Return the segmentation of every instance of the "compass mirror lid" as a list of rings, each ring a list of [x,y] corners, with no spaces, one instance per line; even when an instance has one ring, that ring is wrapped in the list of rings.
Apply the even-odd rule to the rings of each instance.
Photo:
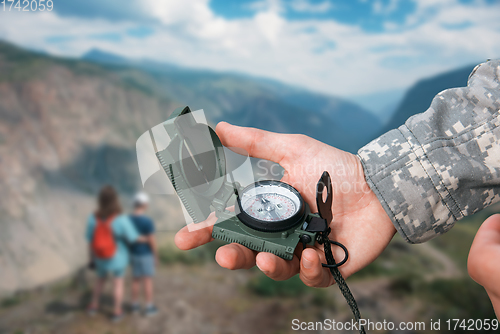
[[[203,111],[193,112],[187,107],[176,109],[169,118],[163,125],[165,129],[172,141],[167,148],[170,154],[164,157],[165,161],[168,165],[174,165],[178,170],[176,177],[181,177],[185,184],[183,187],[188,188],[200,196],[209,197],[214,196],[222,187],[226,174],[226,161],[222,143],[212,128],[208,125],[203,113]],[[178,189],[181,185],[176,184]]]
[[[138,140],[138,156],[141,178],[146,191],[161,194],[175,194],[179,197],[187,224],[204,222],[210,216],[217,206],[224,206],[234,193],[237,186],[247,175],[253,176],[252,168],[246,152],[232,150],[224,147],[216,133],[208,124],[203,110],[191,111],[189,107],[177,108],[166,121],[154,127]],[[149,143],[149,150],[154,152],[153,155],[144,153]],[[145,161],[144,156],[149,157]]]

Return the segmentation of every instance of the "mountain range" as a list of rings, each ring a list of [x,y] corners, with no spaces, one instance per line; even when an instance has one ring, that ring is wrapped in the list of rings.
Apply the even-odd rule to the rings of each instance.
[[[305,134],[353,153],[381,131],[381,121],[358,105],[343,99],[319,94],[271,80],[251,77],[235,73],[220,73],[204,70],[185,69],[177,66],[146,61],[132,61],[96,50],[85,55],[83,59],[60,58],[28,51],[0,41],[0,188],[0,227],[0,295],[35,287],[71,274],[84,266],[87,256],[86,242],[83,237],[87,217],[95,207],[95,193],[105,182],[115,185],[122,195],[125,208],[132,193],[141,187],[135,153],[135,142],[142,133],[165,120],[176,107],[188,104],[193,110],[203,107],[211,125],[223,120],[242,126],[252,126],[273,131]],[[468,73],[450,77],[458,80],[428,80],[420,83],[410,90],[391,122],[395,124],[412,113],[426,110],[435,90],[460,85],[467,80]],[[151,205],[153,218],[157,221],[159,230],[174,230],[183,225],[178,202],[154,195]]]
[[[336,98],[313,93],[271,81],[239,75],[190,70],[151,62],[138,65],[115,57],[107,57],[106,62],[54,57],[25,50],[10,44],[0,42],[0,194],[0,226],[0,264],[1,268],[0,295],[19,290],[32,288],[70,274],[85,264],[87,252],[84,237],[85,218],[94,210],[95,192],[105,183],[113,184],[121,192],[125,207],[131,195],[141,186],[135,153],[135,142],[142,133],[165,120],[176,107],[188,104],[194,109],[203,108],[211,124],[224,120],[240,125],[257,127],[275,131],[306,134],[353,151],[368,140],[367,133],[377,131],[378,120],[355,104]],[[158,221],[160,231],[178,229],[183,220],[177,202],[154,196],[151,215]],[[347,129],[358,124],[363,131],[359,135]]]
[[[204,70],[187,69],[173,65],[144,60],[138,61],[128,60],[116,55],[98,50],[92,50],[82,57],[83,60],[102,65],[120,75],[124,81],[173,100],[188,104],[192,110],[203,109],[210,121],[214,124],[220,121],[226,121],[237,125],[255,127],[275,132],[302,133],[347,151],[354,152],[370,140],[380,129],[381,123],[378,118],[358,105],[341,98],[316,93],[297,87],[290,86],[270,79],[257,78],[235,73],[223,73]],[[139,76],[137,72],[129,72],[131,68],[144,70]],[[146,79],[143,75],[147,73],[150,77]]]

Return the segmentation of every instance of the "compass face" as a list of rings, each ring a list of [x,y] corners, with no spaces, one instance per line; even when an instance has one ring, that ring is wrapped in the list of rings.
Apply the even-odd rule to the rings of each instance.
[[[261,181],[247,187],[242,191],[238,200],[240,215],[238,216],[243,223],[248,226],[260,230],[282,230],[290,227],[296,225],[297,219],[302,217],[304,203],[299,193],[292,187],[284,183],[276,181]]]
[[[275,188],[271,186],[269,187],[260,186],[264,189],[257,189],[257,193],[249,194],[244,195],[242,199],[242,209],[253,218],[265,221],[280,221],[292,217],[297,211],[299,205],[297,197],[290,192],[287,196],[274,191],[277,189],[266,189],[269,188]],[[265,191],[259,194],[258,190]]]

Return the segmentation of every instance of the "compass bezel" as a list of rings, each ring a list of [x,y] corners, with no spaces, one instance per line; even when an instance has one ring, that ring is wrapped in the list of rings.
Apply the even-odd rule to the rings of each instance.
[[[235,208],[237,217],[243,224],[252,229],[263,232],[280,232],[288,230],[296,226],[304,220],[305,210],[305,204],[303,199],[299,192],[293,187],[281,181],[269,180],[258,181],[249,185],[240,191],[236,199],[236,204]],[[286,189],[296,195],[299,200],[299,207],[296,213],[290,217],[286,219],[278,221],[267,221],[258,219],[246,213],[243,209],[240,197],[246,192],[260,186],[278,186]]]

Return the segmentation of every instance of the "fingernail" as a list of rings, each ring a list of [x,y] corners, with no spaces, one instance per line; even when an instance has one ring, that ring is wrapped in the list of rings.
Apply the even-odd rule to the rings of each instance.
[[[309,269],[313,267],[313,262],[304,257],[302,261],[304,268]]]
[[[264,270],[257,264],[259,263],[256,263],[256,264],[259,269],[260,270],[265,274],[267,274],[269,272]]]

